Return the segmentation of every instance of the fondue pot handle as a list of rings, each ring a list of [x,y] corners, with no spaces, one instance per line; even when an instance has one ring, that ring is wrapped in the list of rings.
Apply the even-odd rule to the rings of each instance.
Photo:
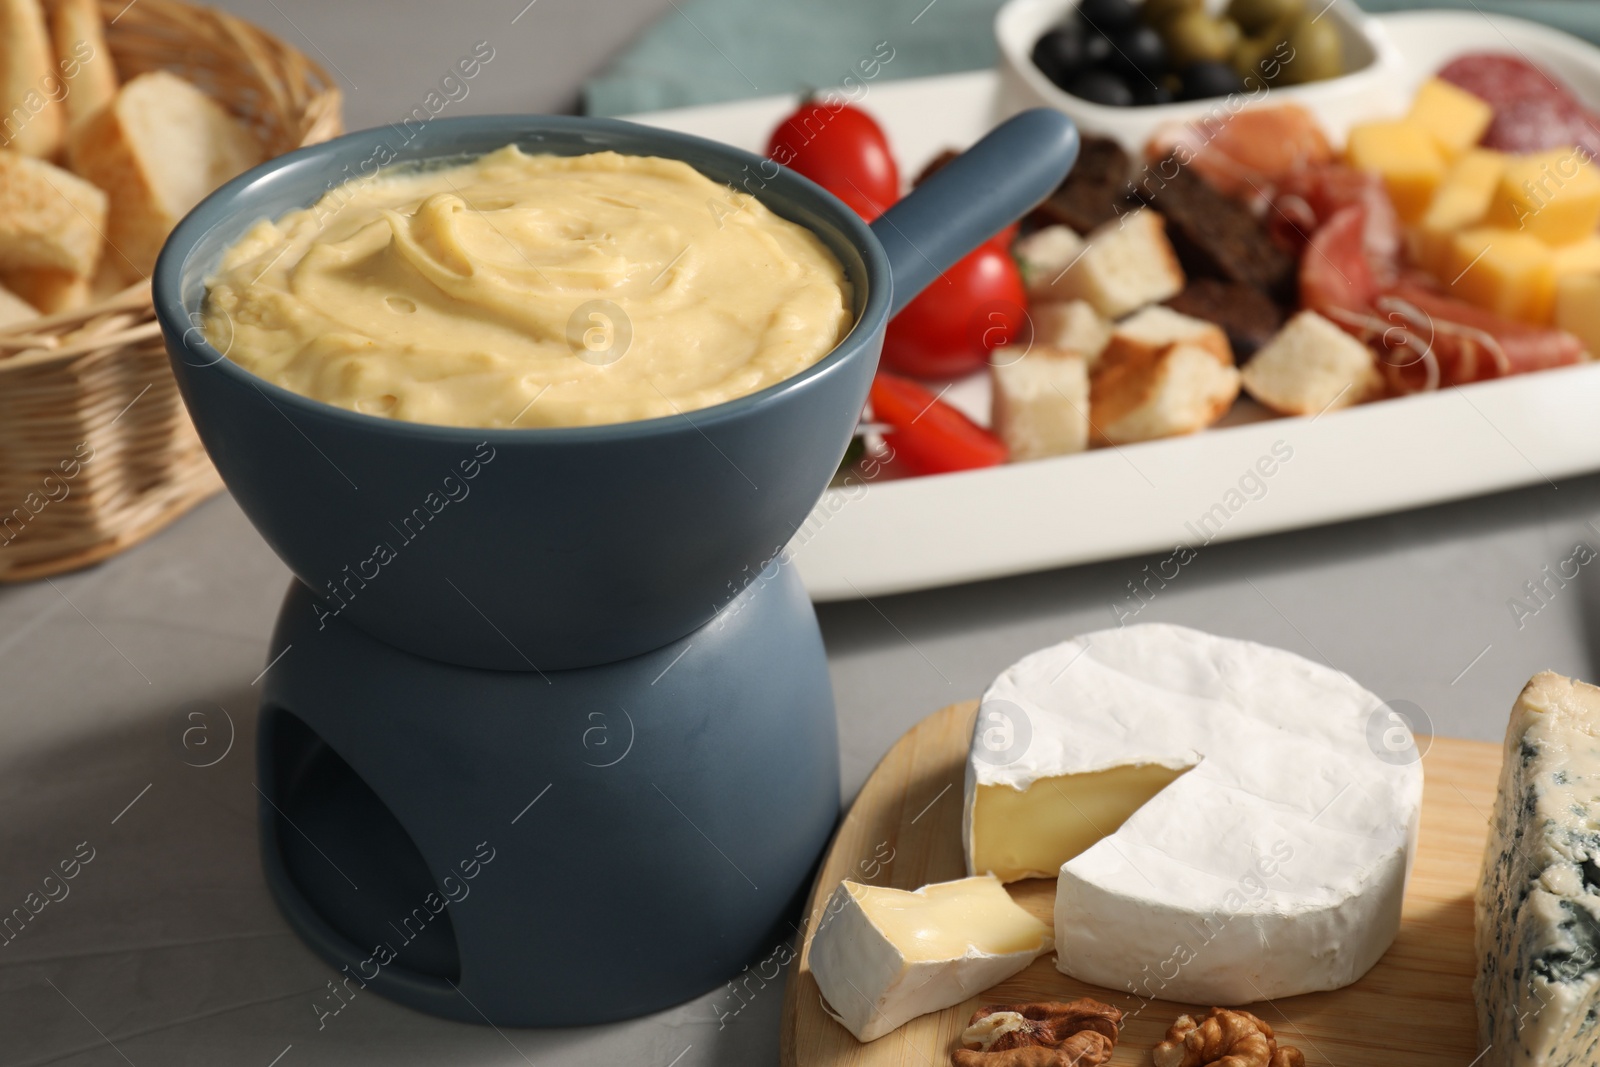
[[[1057,188],[1076,160],[1079,149],[1078,131],[1070,118],[1053,109],[1035,108],[1012,117],[927,179],[870,225],[888,257],[893,285],[892,313],[896,313],[960,259],[1038,204]]]

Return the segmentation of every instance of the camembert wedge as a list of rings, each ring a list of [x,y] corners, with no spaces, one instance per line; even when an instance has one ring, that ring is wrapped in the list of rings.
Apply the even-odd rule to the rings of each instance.
[[[1081,980],[1144,997],[1208,1004],[1242,1004],[1347,985],[1368,971],[1396,935],[1420,817],[1423,768],[1404,720],[1346,675],[1288,652],[1169,625],[1138,625],[1092,633],[1030,655],[1004,672],[987,691],[979,711],[967,774],[965,837],[969,871],[1013,879],[1059,873],[1055,913],[1057,968]]]
[[[1512,709],[1488,848],[1476,898],[1477,998],[1484,1067],[1591,1067],[1600,1062],[1600,811],[1600,689],[1547,671],[1532,677]]]
[[[809,964],[829,1013],[863,1043],[881,1037],[919,1015],[953,1006],[1020,971],[1052,945],[1049,927],[1013,902],[999,880],[984,876],[934,884],[910,891],[843,881],[832,897],[810,947]]]

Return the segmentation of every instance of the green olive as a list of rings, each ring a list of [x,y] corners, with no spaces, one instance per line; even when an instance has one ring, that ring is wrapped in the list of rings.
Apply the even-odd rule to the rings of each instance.
[[[1283,69],[1283,58],[1289,54],[1286,32],[1269,32],[1256,36],[1242,37],[1233,50],[1228,62],[1249,88],[1262,83],[1273,84],[1281,80]]]
[[[1260,35],[1292,16],[1300,15],[1305,9],[1305,0],[1231,0],[1226,10],[1226,15],[1238,23],[1242,31],[1248,35]]]
[[[1291,51],[1283,62],[1281,80],[1286,84],[1302,84],[1336,77],[1344,72],[1342,41],[1339,32],[1332,19],[1298,19],[1288,35],[1287,43]]]
[[[1228,61],[1240,37],[1238,24],[1228,19],[1215,18],[1201,11],[1183,14],[1167,24],[1163,34],[1172,66],[1180,70],[1198,61],[1223,62]]]
[[[1203,10],[1205,0],[1145,0],[1140,10],[1140,15],[1145,24],[1158,29],[1162,28],[1169,22],[1182,15]]]

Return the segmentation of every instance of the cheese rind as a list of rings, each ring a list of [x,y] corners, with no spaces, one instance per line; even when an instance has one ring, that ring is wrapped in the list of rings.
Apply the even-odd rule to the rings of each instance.
[[[862,1042],[876,1040],[917,1016],[955,1005],[1022,970],[1052,945],[1050,928],[1012,901],[999,881],[988,876],[928,885],[915,892],[843,881],[833,895],[810,946],[809,965],[830,1014]]]
[[[1534,676],[1521,693],[1511,713],[1489,845],[1476,897],[1477,999],[1481,1041],[1488,1049],[1482,1067],[1592,1067],[1600,1062],[1600,800],[1600,689],[1547,671]]]
[[[1420,816],[1422,769],[1414,745],[1397,755],[1381,739],[1403,728],[1377,697],[1341,673],[1281,650],[1168,625],[1143,625],[1091,633],[1026,657],[1003,673],[985,694],[968,769],[966,843],[969,869],[987,845],[973,839],[984,823],[972,816],[983,786],[1027,790],[1037,782],[1144,764],[1184,771],[1095,844],[1060,866],[1055,909],[1057,967],[1075,978],[1142,996],[1197,1003],[1239,1004],[1348,985],[1374,964],[1396,936]],[[1010,744],[997,754],[983,739],[1001,735],[993,714],[1011,719]]]

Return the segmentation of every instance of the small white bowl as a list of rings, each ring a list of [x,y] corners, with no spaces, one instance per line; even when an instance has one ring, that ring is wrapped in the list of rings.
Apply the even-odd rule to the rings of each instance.
[[[1333,20],[1341,31],[1348,74],[1320,81],[1214,98],[1161,105],[1112,107],[1084,100],[1059,89],[1033,63],[1030,55],[1039,36],[1062,22],[1078,5],[1079,0],[1008,0],[997,13],[994,27],[1000,54],[999,118],[1036,106],[1052,107],[1074,118],[1082,132],[1114,138],[1130,151],[1138,154],[1158,127],[1174,122],[1185,122],[1261,104],[1293,102],[1310,109],[1337,144],[1355,122],[1402,114],[1410,98],[1398,90],[1406,83],[1401,54],[1380,25],[1346,0],[1334,0],[1322,17]],[[1212,0],[1207,6],[1218,8],[1222,0]]]

